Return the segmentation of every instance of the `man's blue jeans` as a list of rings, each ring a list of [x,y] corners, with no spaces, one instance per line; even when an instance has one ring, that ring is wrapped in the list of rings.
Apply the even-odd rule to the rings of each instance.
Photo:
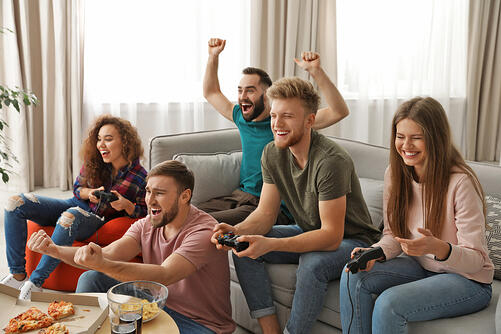
[[[102,273],[95,271],[86,271],[79,278],[76,293],[93,292],[98,292],[105,293],[112,287],[117,284],[122,283]],[[214,332],[208,328],[185,316],[169,308],[163,307],[164,311],[168,313],[174,320],[181,334],[199,333],[202,334],[214,334]]]
[[[98,230],[105,222],[100,217],[90,212],[89,204],[74,197],[64,200],[45,197],[32,194],[21,194],[10,198],[4,213],[4,224],[6,243],[6,251],[8,264],[11,274],[26,273],[25,248],[27,241],[27,220],[31,220],[42,226],[56,226],[51,238],[56,245],[70,246],[76,240],[85,240]],[[29,278],[36,286],[40,287],[56,267],[60,261],[51,257],[43,255],[38,265]],[[66,216],[62,215],[66,212]]]
[[[352,334],[359,333],[387,334],[398,333],[407,333],[407,322],[423,321],[441,318],[458,316],[475,312],[488,306],[492,293],[491,285],[475,282],[455,273],[435,273],[423,269],[419,263],[410,256],[400,256],[386,262],[380,263],[376,262],[373,268],[368,272],[359,272],[355,274],[343,272],[340,283],[340,294],[341,316],[343,332]]]
[[[343,268],[349,259],[352,250],[356,247],[367,247],[366,243],[358,240],[350,239],[344,239],[337,251],[322,251],[305,253],[271,252],[255,260],[245,257],[240,258],[233,255],[235,267],[241,287],[245,296],[253,318],[259,318],[276,313],[273,302],[271,284],[264,263],[283,264],[299,264],[296,274],[296,289],[293,300],[291,314],[285,329],[285,333],[309,333],[313,324],[321,310],[329,281],[339,278]],[[302,229],[296,225],[275,225],[266,237],[282,238],[294,236],[303,233]]]

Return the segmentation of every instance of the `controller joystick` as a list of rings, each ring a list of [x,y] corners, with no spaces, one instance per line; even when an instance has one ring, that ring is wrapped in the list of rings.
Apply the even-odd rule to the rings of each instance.
[[[118,196],[116,194],[109,192],[108,192],[101,190],[97,190],[93,192],[93,195],[100,199],[101,201],[109,203],[114,201],[118,200]]]
[[[240,235],[236,235],[232,232],[228,232],[230,233],[227,233],[217,237],[218,243],[222,245],[228,246],[233,248],[238,252],[242,251],[248,248],[249,244],[248,242],[240,242],[236,240],[239,236]]]
[[[381,247],[376,247],[363,251],[361,250],[354,254],[354,258],[347,263],[347,267],[351,272],[353,274],[357,273],[360,269],[366,269],[368,261],[381,258],[381,257],[385,257],[384,253]]]

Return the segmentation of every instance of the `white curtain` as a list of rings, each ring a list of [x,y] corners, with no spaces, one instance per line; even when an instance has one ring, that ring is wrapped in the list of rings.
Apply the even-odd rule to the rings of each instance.
[[[103,113],[108,113],[128,119],[137,127],[146,152],[150,138],[156,135],[232,127],[232,123],[222,117],[207,104],[202,94],[202,82],[208,56],[207,43],[212,36],[227,39],[226,47],[220,57],[219,75],[222,92],[231,100],[237,100],[237,87],[243,67],[249,66],[249,31],[250,1],[218,0],[214,1],[198,0],[171,1],[155,0],[144,1],[126,0],[95,0],[86,2],[84,99],[82,128],[84,132],[95,117]]]
[[[13,30],[15,34],[8,33],[0,34],[0,83],[12,87],[16,86],[33,91],[40,101],[37,107],[22,111],[20,116],[12,110],[2,115],[7,119],[9,126],[4,133],[12,139],[11,148],[20,162],[15,164],[15,173],[7,185],[0,183],[0,189],[25,192],[34,190],[34,186],[51,187],[58,187],[62,190],[68,190],[74,182],[74,171],[78,172],[80,163],[78,157],[80,142],[80,125],[82,93],[82,73],[81,62],[83,43],[81,36],[83,28],[82,0],[42,0],[38,1],[24,0],[0,0],[0,26]]]
[[[350,109],[350,115],[336,126],[326,131],[335,135],[380,145],[389,146],[391,120],[398,106],[404,101],[415,96],[430,96],[440,101],[448,114],[456,145],[464,151],[465,134],[466,82],[466,59],[468,16],[468,0],[388,0],[384,1],[364,0],[337,0],[337,32],[338,86]]]

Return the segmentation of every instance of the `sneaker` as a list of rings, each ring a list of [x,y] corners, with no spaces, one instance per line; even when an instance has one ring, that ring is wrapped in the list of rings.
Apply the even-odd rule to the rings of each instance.
[[[38,287],[32,282],[28,280],[22,285],[23,286],[19,289],[21,290],[18,298],[21,300],[31,300],[31,292],[42,292],[43,290],[42,288]]]
[[[23,284],[28,280],[28,276],[26,274],[26,277],[21,281],[17,281],[19,280],[15,279],[13,274],[9,274],[3,278],[0,282],[2,284],[12,287],[16,289],[20,289]]]

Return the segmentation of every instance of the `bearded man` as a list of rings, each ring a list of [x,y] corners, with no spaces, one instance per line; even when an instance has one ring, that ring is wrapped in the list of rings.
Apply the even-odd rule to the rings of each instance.
[[[145,198],[148,209],[148,216],[134,223],[123,237],[103,248],[93,243],[80,247],[66,247],[55,245],[47,234],[41,230],[33,234],[27,244],[31,250],[57,258],[69,264],[91,269],[80,276],[76,292],[107,292],[109,288],[123,281],[146,280],[162,283],[169,288],[169,296],[164,309],[174,319],[181,333],[232,333],[235,327],[231,314],[229,283],[229,271],[227,254],[217,251],[210,242],[212,231],[217,222],[214,218],[190,204],[194,183],[193,173],[182,163],[170,160],[159,164],[148,173]],[[143,263],[126,262],[142,253]]]
[[[242,161],[240,171],[240,186],[229,196],[219,197],[198,205],[199,208],[209,213],[219,221],[234,225],[244,220],[249,214],[255,210],[259,202],[263,183],[260,163],[263,149],[269,142],[273,141],[273,134],[270,127],[270,104],[266,95],[267,89],[272,85],[272,81],[267,73],[260,68],[248,67],[243,70],[243,75],[238,86],[238,103],[234,104],[221,92],[217,73],[220,53],[224,50],[226,41],[218,38],[211,38],[208,43],[208,51],[209,55],[203,85],[204,96],[207,100],[222,116],[235,123],[239,131],[242,147]],[[326,100],[328,107],[319,109],[312,128],[321,129],[330,126],[347,116],[349,112],[344,100],[335,86],[330,80],[320,65],[320,54],[313,52],[303,52],[300,59],[294,59],[297,65],[309,73],[318,85]],[[283,205],[282,209],[277,216],[276,224],[283,225],[292,223],[292,217]]]
[[[340,277],[343,267],[350,258],[351,251],[356,247],[364,247],[374,240],[379,240],[380,233],[372,224],[352,159],[345,150],[334,142],[312,129],[314,124],[320,98],[311,83],[296,77],[280,79],[267,90],[267,96],[271,102],[271,124],[274,140],[264,148],[261,164],[264,182],[258,207],[242,222],[234,226],[222,223],[216,226],[212,240],[218,249],[229,249],[217,243],[217,236],[230,232],[240,236],[236,241],[249,242],[248,248],[239,252],[234,249],[233,259],[238,279],[253,318],[257,319],[264,333],[309,333],[322,308],[328,283]],[[271,281],[265,263],[299,264],[296,274],[296,288],[293,299],[291,313],[285,328],[280,328],[272,295]],[[274,225],[282,199],[293,216],[295,224],[287,225]]]

